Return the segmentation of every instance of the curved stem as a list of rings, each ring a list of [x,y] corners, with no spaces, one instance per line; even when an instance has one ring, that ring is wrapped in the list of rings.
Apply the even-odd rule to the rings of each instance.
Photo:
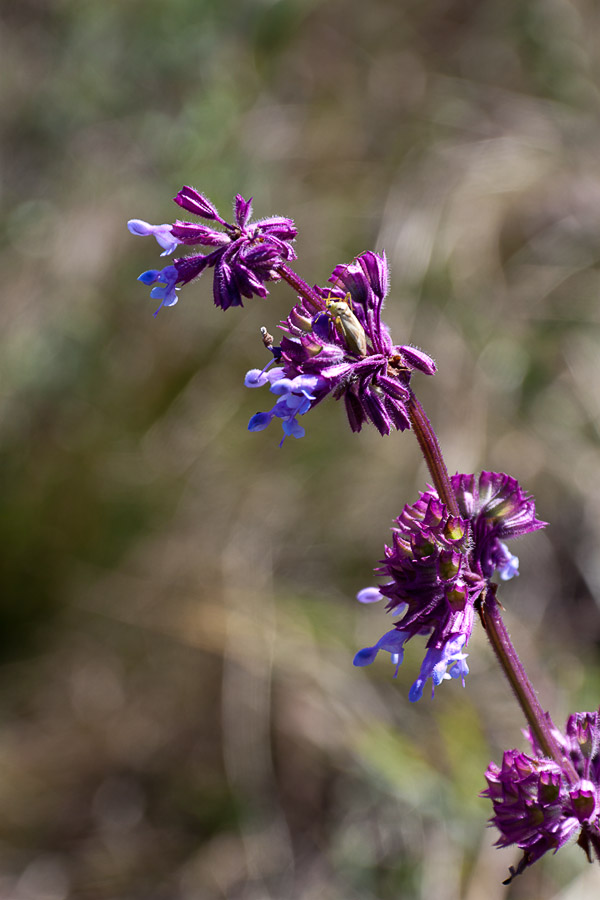
[[[554,760],[567,775],[572,783],[578,782],[578,776],[573,766],[562,750],[553,733],[553,724],[549,716],[543,711],[533,687],[517,654],[500,613],[499,603],[496,597],[497,585],[491,583],[488,588],[478,609],[482,623],[499,663],[511,686],[539,747],[545,756]]]
[[[280,263],[275,266],[275,270],[306,302],[315,313],[320,311],[325,308],[324,303],[314,289],[309,286],[304,280],[300,278],[294,270],[284,263]]]
[[[460,515],[456,499],[437,437],[429,420],[422,406],[411,389],[407,407],[412,427],[422,452],[435,487],[439,497],[445,504],[450,513],[454,516]]]

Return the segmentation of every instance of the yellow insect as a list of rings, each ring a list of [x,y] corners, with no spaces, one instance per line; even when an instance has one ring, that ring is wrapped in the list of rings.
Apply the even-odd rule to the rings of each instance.
[[[367,341],[365,332],[360,322],[351,308],[351,296],[348,292],[344,301],[329,297],[325,302],[327,310],[340,337],[344,340],[350,351],[362,356],[367,356]]]

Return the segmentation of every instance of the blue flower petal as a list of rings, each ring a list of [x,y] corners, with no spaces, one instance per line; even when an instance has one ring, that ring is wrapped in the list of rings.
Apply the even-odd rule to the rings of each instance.
[[[291,417],[291,418],[283,420],[282,424],[283,430],[286,436],[292,436],[295,438],[299,439],[305,436],[305,429],[299,424],[295,418]]]
[[[383,596],[378,588],[374,587],[367,587],[358,592],[356,598],[360,603],[367,604],[378,602],[382,600]]]
[[[377,646],[363,648],[358,651],[354,657],[353,664],[356,667],[360,667],[369,665],[374,661],[379,649]]]
[[[156,283],[161,273],[160,270],[147,270],[138,276],[137,280],[147,285],[150,285]]]
[[[270,412],[259,412],[252,416],[248,425],[248,430],[252,432],[257,432],[266,429],[270,423],[273,416]]]
[[[393,663],[396,667],[396,673],[403,660],[403,646],[410,633],[397,629],[392,629],[384,634],[374,646],[364,648],[357,652],[352,663],[356,666],[363,666],[368,665],[373,662],[379,650],[384,650],[391,653]]]

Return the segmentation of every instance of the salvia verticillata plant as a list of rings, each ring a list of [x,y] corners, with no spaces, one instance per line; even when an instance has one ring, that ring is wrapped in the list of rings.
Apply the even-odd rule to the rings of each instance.
[[[243,306],[243,299],[268,296],[270,282],[285,281],[294,291],[293,307],[280,324],[280,341],[261,328],[266,364],[245,374],[246,387],[269,389],[272,407],[251,417],[248,428],[257,433],[279,418],[285,437],[301,438],[306,433],[300,419],[328,397],[343,401],[351,431],[359,432],[365,424],[371,424],[383,435],[412,429],[427,465],[432,482],[413,504],[406,505],[393,524],[391,538],[375,571],[384,583],[359,591],[358,600],[364,604],[383,600],[396,620],[375,645],[357,651],[354,666],[368,666],[381,650],[389,652],[397,673],[407,641],[423,637],[426,648],[421,668],[409,692],[410,701],[419,701],[429,680],[432,693],[444,681],[468,676],[467,646],[478,617],[525,716],[531,753],[506,750],[500,767],[491,761],[485,774],[488,787],[481,794],[492,801],[494,815],[489,822],[500,832],[499,846],[516,845],[524,852],[518,865],[511,869],[507,883],[547,852],[555,851],[574,838],[590,859],[600,860],[600,712],[572,714],[562,733],[542,709],[501,618],[495,576],[504,581],[518,575],[519,560],[504,543],[545,526],[537,517],[534,500],[511,475],[492,472],[449,475],[434,431],[410,384],[414,371],[435,375],[434,359],[416,347],[395,344],[381,315],[390,286],[386,256],[367,251],[348,264],[335,266],[326,286],[310,286],[288,264],[297,258],[292,245],[297,233],[293,220],[278,216],[251,221],[252,205],[238,194],[234,203],[234,222],[225,221],[207,198],[191,187],[183,187],[173,200],[188,213],[210,224],[182,221],[154,226],[136,218],[127,223],[131,234],[154,236],[166,256],[181,246],[208,248],[179,257],[161,270],[148,270],[139,277],[162,307],[176,304],[180,289],[209,269],[213,269],[213,298],[217,307]]]

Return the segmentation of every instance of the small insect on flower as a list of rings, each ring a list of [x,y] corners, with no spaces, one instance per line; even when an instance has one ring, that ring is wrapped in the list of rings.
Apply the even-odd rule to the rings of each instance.
[[[339,335],[345,342],[351,352],[363,357],[367,355],[367,344],[365,331],[351,308],[351,295],[347,292],[345,300],[338,300],[331,297],[325,301],[327,310]]]
[[[265,326],[261,326],[260,330],[263,343],[266,349],[271,350],[274,343],[274,339]]]

